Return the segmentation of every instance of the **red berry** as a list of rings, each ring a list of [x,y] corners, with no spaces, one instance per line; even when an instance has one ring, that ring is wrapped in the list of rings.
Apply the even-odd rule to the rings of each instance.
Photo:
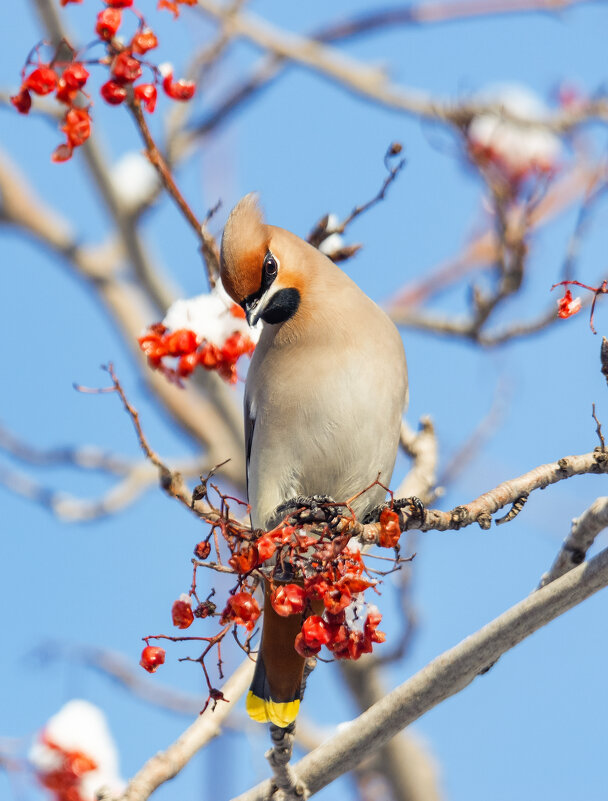
[[[57,85],[56,96],[55,94],[57,100],[70,106],[72,105],[79,90],[69,87],[64,79],[60,78]]]
[[[40,95],[46,95],[50,93],[55,89],[57,82],[57,76],[53,69],[46,65],[41,65],[30,74],[25,80],[24,87]]]
[[[194,619],[193,611],[189,601],[178,599],[173,603],[172,610],[172,619],[173,625],[181,629],[188,628],[192,623]]]
[[[380,515],[380,522],[379,545],[382,547],[397,547],[401,533],[399,525],[399,518],[396,512],[388,508],[384,508]]]
[[[167,336],[166,340],[166,347],[169,356],[179,356],[191,353],[197,349],[197,339],[195,334],[191,330],[185,329],[180,329]]]
[[[276,545],[272,538],[267,533],[257,540],[255,544],[258,554],[258,564],[261,564],[274,555],[276,549]]]
[[[81,145],[89,138],[91,129],[91,121],[87,109],[73,108],[66,112],[65,123],[61,128],[66,134],[69,143],[73,148]]]
[[[279,585],[271,594],[271,603],[273,608],[278,615],[285,617],[295,614],[301,614],[304,610],[306,602],[306,595],[303,587],[295,584]]]
[[[165,660],[165,650],[162,648],[154,646],[146,646],[142,652],[140,662],[139,664],[150,673],[155,673],[159,666],[163,664]]]
[[[172,72],[170,72],[164,77],[163,84],[163,88],[168,96],[175,100],[184,101],[190,100],[194,94],[196,87],[195,82],[182,79],[174,82]]]
[[[63,71],[62,78],[70,89],[81,89],[86,83],[90,74],[80,62],[73,62]]]
[[[141,101],[148,112],[152,113],[155,109],[157,98],[157,90],[155,84],[141,84],[135,87],[134,93],[136,98]]]
[[[252,630],[256,621],[260,615],[260,611],[257,602],[253,596],[245,592],[239,592],[229,598],[220,621],[222,625],[231,622],[243,625],[249,630]]]
[[[116,9],[107,8],[97,14],[97,22],[95,30],[99,37],[106,41],[112,40],[121,24],[121,11]]]
[[[67,143],[65,143],[58,146],[52,154],[50,159],[55,163],[61,163],[69,160],[72,156],[73,151],[73,147]]]
[[[110,80],[103,84],[100,90],[101,95],[110,105],[120,105],[126,98],[127,94],[126,89],[114,80]]]
[[[116,56],[112,65],[112,71],[116,81],[122,84],[132,83],[140,77],[142,73],[141,63],[136,59],[127,51],[123,51]]]
[[[209,556],[211,549],[209,542],[205,541],[200,541],[196,546],[194,550],[194,554],[198,559],[203,560]]]
[[[131,44],[133,52],[142,55],[158,46],[158,40],[151,28],[145,28],[138,31],[133,37]]]
[[[18,94],[10,98],[11,102],[20,113],[27,114],[31,107],[32,101],[30,93],[26,88],[22,88]]]
[[[310,648],[320,650],[321,646],[327,644],[331,639],[329,627],[325,621],[320,616],[314,615],[307,617],[303,624],[301,634],[306,645]]]

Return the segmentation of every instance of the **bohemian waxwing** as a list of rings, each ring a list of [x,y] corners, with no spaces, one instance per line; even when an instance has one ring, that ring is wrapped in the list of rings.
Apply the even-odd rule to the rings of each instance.
[[[221,281],[229,294],[244,309],[250,326],[262,319],[263,329],[248,371],[245,394],[245,429],[248,493],[253,527],[268,530],[286,515],[276,508],[299,496],[324,495],[342,503],[370,485],[379,477],[386,486],[390,482],[398,447],[401,418],[407,399],[407,368],[401,337],[388,317],[346,274],[317,249],[286,230],[265,223],[255,194],[248,194],[232,210],[224,230],[221,249]],[[253,681],[246,701],[251,718],[285,727],[296,718],[301,697],[301,685],[305,660],[295,651],[294,641],[302,622],[300,616],[280,617],[271,606],[266,588],[262,638]],[[359,520],[384,500],[385,491],[377,485],[351,504]]]

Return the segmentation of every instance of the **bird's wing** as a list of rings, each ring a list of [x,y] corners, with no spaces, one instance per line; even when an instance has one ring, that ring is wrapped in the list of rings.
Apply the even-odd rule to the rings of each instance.
[[[245,399],[244,420],[246,456],[246,469],[247,491],[249,488],[249,468],[252,446],[255,423],[255,419],[250,401],[250,400],[246,395]]]

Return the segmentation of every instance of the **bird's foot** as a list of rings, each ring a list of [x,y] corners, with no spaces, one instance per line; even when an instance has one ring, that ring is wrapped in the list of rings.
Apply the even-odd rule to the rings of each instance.
[[[416,495],[411,497],[393,500],[392,504],[386,503],[381,504],[373,508],[366,516],[363,521],[365,523],[379,522],[381,512],[387,508],[391,508],[395,511],[400,511],[408,507],[410,516],[421,521],[424,515],[425,507],[422,501]]]
[[[287,518],[286,522],[291,525],[300,524],[329,523],[337,516],[341,515],[342,507],[335,505],[335,501],[329,495],[314,495],[312,496],[297,496],[279,505],[275,512],[275,518],[282,519]]]

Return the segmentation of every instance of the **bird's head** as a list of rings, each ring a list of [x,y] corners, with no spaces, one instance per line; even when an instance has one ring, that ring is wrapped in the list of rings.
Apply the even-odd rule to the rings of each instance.
[[[296,237],[281,229],[265,224],[257,197],[253,192],[240,200],[231,213],[225,226],[222,239],[220,264],[222,284],[232,299],[244,309],[249,324],[253,325],[260,319],[271,324],[283,323],[294,316],[300,304],[302,278],[289,265],[289,256]]]

